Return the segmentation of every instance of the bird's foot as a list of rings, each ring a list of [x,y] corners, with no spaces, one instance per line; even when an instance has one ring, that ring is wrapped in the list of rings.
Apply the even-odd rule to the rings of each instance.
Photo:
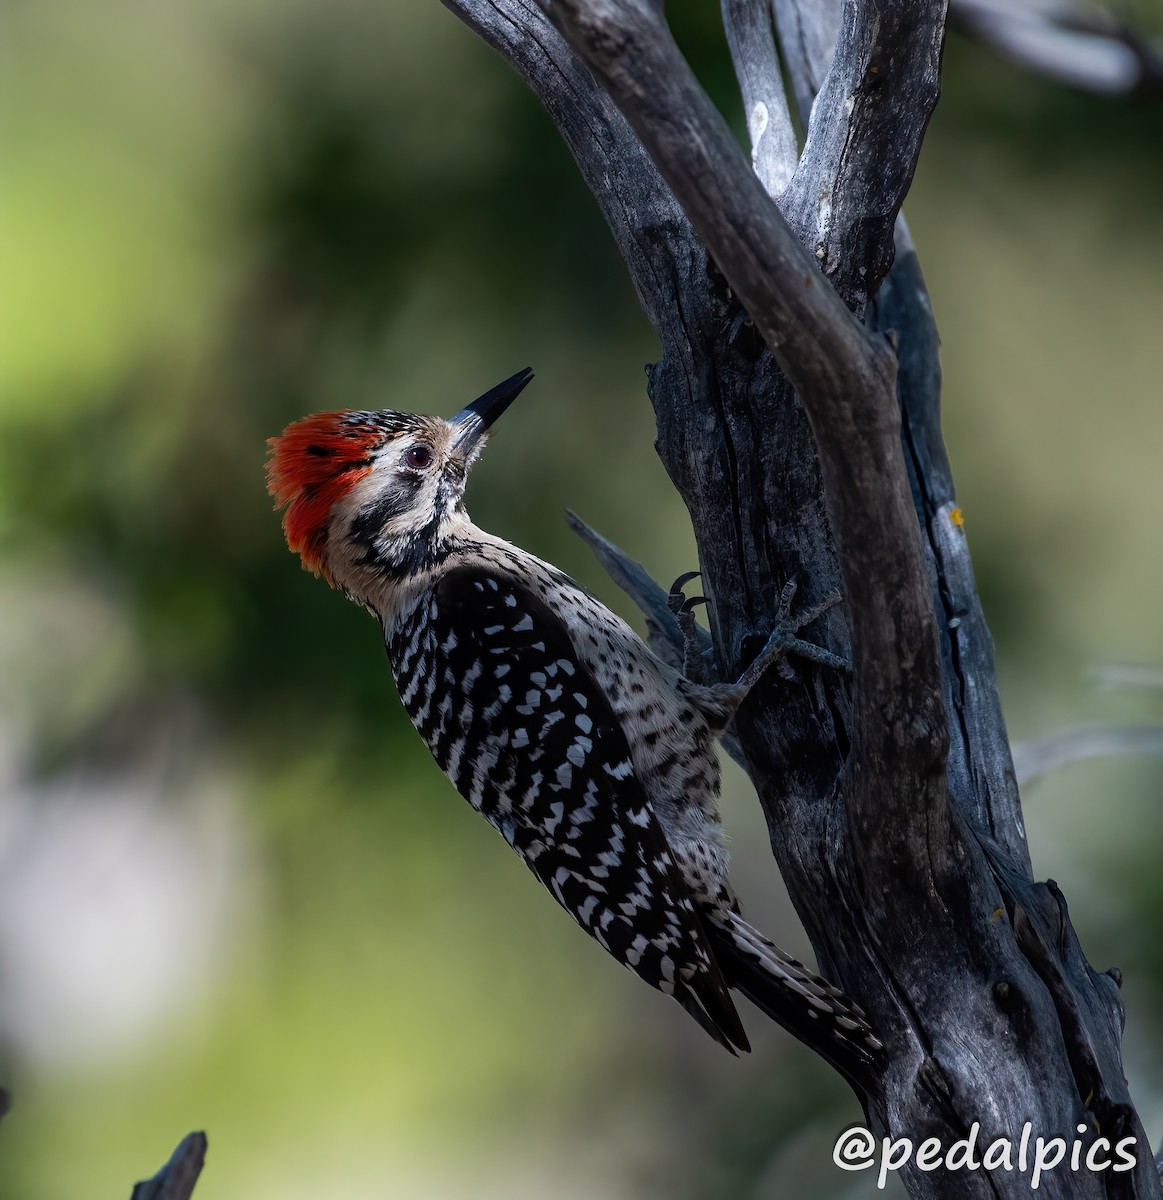
[[[687,597],[683,590],[687,584],[700,576],[699,571],[688,571],[678,577],[672,585],[667,597],[667,604],[679,627],[683,641],[683,653],[682,672],[686,678],[697,684],[712,685],[718,682],[718,673],[713,648],[695,620],[694,610],[699,604],[708,604],[707,597],[700,595]]]
[[[792,607],[797,589],[796,580],[790,579],[781,591],[775,626],[763,647],[740,678],[736,686],[748,691],[766,672],[774,667],[783,679],[790,680],[795,678],[789,659],[792,655],[820,665],[842,670],[851,670],[851,664],[844,658],[798,636],[800,632],[841,601],[839,592],[831,593],[814,606],[796,615],[792,616]]]

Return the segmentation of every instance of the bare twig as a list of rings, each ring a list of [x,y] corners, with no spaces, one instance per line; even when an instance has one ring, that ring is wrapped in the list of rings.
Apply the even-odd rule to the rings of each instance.
[[[588,545],[612,579],[630,598],[645,615],[649,648],[664,662],[676,669],[682,669],[684,654],[684,641],[679,625],[667,602],[667,592],[647,572],[642,566],[571,511],[567,510],[567,521],[572,531]],[[710,639],[708,634],[706,640],[709,647]]]
[[[1135,755],[1163,754],[1163,726],[1156,724],[1124,725],[1089,723],[1070,727],[1013,747],[1013,758],[1018,781],[1023,786],[1051,772],[1075,763],[1095,758]]]
[[[160,1171],[149,1179],[136,1184],[130,1200],[189,1200],[203,1168],[208,1143],[205,1133],[196,1132],[188,1135],[180,1142],[170,1159]]]
[[[667,603],[667,591],[653,580],[642,566],[571,511],[567,511],[567,520],[571,528],[591,549],[611,578],[634,602],[645,616],[650,649],[664,662],[679,671],[683,668],[685,645],[679,625]],[[746,773],[751,770],[733,726],[719,740],[724,750]],[[696,624],[695,628],[704,653],[712,649],[710,634]]]
[[[1163,44],[1147,39],[1110,12],[1076,0],[951,0],[950,15],[959,27],[1019,65],[1071,87],[1100,94],[1133,96],[1143,99],[1163,100]]]
[[[1132,688],[1143,689],[1163,695],[1163,668],[1141,664],[1124,664],[1112,663],[1095,668],[1090,675],[1098,686],[1105,689]]]

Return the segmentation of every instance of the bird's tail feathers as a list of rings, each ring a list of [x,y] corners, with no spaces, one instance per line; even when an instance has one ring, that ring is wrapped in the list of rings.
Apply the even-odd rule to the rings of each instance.
[[[706,1032],[733,1055],[749,1052],[751,1048],[741,1021],[724,983],[720,980],[717,988],[695,988],[681,985],[676,988],[674,995],[679,1002]]]
[[[771,1018],[826,1057],[845,1075],[858,1078],[883,1057],[884,1048],[861,1009],[843,992],[779,949],[736,913],[724,911],[707,922],[713,932],[715,954],[729,986],[739,990]]]

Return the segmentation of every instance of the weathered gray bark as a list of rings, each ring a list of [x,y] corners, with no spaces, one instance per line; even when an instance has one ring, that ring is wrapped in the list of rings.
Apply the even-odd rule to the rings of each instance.
[[[845,0],[838,13],[822,0],[774,0],[775,33],[809,132],[799,158],[781,91],[767,5],[723,0],[752,140],[753,172],[669,36],[659,3],[643,0],[507,0],[445,0],[446,4],[511,62],[550,112],[605,215],[663,351],[649,378],[660,455],[693,520],[721,671],[734,678],[772,624],[783,582],[796,577],[805,608],[842,584],[847,608],[830,611],[813,631],[829,649],[852,658],[853,675],[803,665],[796,683],[768,680],[740,712],[735,731],[768,820],[776,860],[824,970],[866,1007],[891,1050],[883,1076],[861,1097],[875,1131],[951,1144],[979,1122],[981,1146],[1032,1124],[1035,1137],[1138,1137],[1139,1166],[1128,1174],[1053,1173],[1041,1185],[1050,1196],[1160,1195],[1159,1179],[1124,1082],[1119,1043],[1122,1013],[1115,979],[1089,969],[1056,885],[1034,883],[991,654],[940,432],[937,336],[916,255],[898,213],[939,88],[944,0]],[[912,1196],[1026,1196],[1028,1174],[902,1171]],[[650,587],[611,547],[598,545],[628,588],[654,610],[656,638],[674,637]]]

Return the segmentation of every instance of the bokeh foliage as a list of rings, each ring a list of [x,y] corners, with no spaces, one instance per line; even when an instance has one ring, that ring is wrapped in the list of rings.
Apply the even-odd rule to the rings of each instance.
[[[598,214],[548,121],[515,77],[437,4],[250,0],[189,5],[16,1],[4,11],[0,402],[0,762],[11,762],[0,812],[0,856],[11,920],[0,924],[0,991],[66,1024],[25,1046],[19,1019],[4,1018],[16,1106],[0,1129],[0,1196],[123,1195],[192,1126],[211,1133],[207,1186],[218,1195],[768,1195],[785,1162],[824,1195],[846,1184],[828,1165],[831,1131],[857,1115],[842,1089],[800,1048],[753,1017],[757,1054],[731,1063],[672,1007],[619,974],[573,929],[435,771],[394,700],[377,631],[364,614],[302,573],[284,547],[263,484],[264,438],[317,408],[389,406],[447,413],[528,361],[539,376],[489,448],[468,495],[476,519],[566,568],[626,612],[561,518],[569,504],[667,580],[694,563],[689,527],[654,455],[642,367],[657,351]],[[1081,716],[1142,716],[1144,700],[1094,696],[1082,669],[1099,659],[1162,659],[1160,537],[1161,113],[1070,93],[1024,76],[954,38],[943,97],[908,208],[944,337],[947,431],[1015,735],[1028,736]],[[1160,1107],[1159,774],[1151,762],[1083,767],[1033,788],[1026,800],[1036,869],[1060,879],[1096,967],[1117,960],[1127,973],[1128,1065],[1150,1129]],[[187,875],[185,922],[163,923],[149,953],[101,907],[126,879],[141,879],[135,904],[167,912],[165,871],[147,888],[140,844],[127,834],[94,868],[28,879],[77,820],[155,827]],[[745,785],[732,773],[726,801],[742,892],[781,942],[803,948]],[[672,5],[678,36],[725,111],[736,117],[714,6]],[[147,959],[162,980],[130,1030],[94,1018],[104,988],[114,1011]],[[90,956],[98,965],[54,990],[36,971]]]

